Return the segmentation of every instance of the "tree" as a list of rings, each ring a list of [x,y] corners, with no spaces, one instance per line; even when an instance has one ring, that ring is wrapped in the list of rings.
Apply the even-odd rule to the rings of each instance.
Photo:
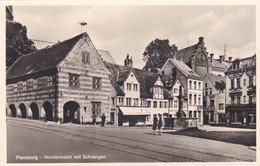
[[[143,54],[143,58],[146,63],[143,69],[146,70],[150,70],[154,72],[158,72],[158,71],[164,64],[167,60],[168,58],[172,58],[174,54],[175,51],[177,51],[177,47],[174,45],[170,46],[168,38],[163,40],[157,38],[148,45],[145,50]]]
[[[8,68],[21,56],[25,54],[32,53],[30,52],[36,51],[36,47],[35,47],[33,42],[27,37],[27,28],[21,24],[17,22],[6,21],[6,67]]]

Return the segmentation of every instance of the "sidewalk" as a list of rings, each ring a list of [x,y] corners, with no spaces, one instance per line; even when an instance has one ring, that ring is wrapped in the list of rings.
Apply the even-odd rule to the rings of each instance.
[[[251,131],[256,131],[256,129],[252,129],[240,128],[227,127],[223,126],[217,126],[203,125],[204,126],[199,126],[198,128],[205,131],[241,131],[245,132],[248,131],[253,132]]]

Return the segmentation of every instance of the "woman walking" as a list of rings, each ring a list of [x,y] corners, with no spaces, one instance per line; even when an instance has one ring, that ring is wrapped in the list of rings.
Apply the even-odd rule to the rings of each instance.
[[[152,128],[154,132],[154,135],[156,135],[156,131],[158,120],[157,116],[155,113],[153,116],[153,124]]]

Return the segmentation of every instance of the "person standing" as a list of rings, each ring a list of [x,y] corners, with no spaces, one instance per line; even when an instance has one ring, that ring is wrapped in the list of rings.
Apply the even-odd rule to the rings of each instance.
[[[156,131],[158,120],[157,116],[155,113],[153,116],[153,124],[152,128],[154,132],[154,135],[156,135]]]
[[[162,115],[160,113],[159,116],[158,127],[159,133],[157,134],[161,135],[161,131],[162,123]]]
[[[106,118],[105,113],[103,113],[101,117],[102,123],[102,127],[104,127]]]
[[[96,114],[94,114],[92,115],[93,125],[96,126],[96,116],[97,118]]]

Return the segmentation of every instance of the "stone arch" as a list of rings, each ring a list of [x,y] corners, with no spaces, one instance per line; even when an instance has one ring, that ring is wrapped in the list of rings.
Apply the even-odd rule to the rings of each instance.
[[[10,116],[12,117],[16,117],[17,116],[16,113],[16,108],[14,104],[10,104],[9,108],[10,110]]]
[[[45,112],[45,119],[48,121],[53,121],[53,108],[51,103],[50,102],[47,102],[43,103],[43,110],[41,110]]]
[[[27,113],[25,112],[27,112],[25,104],[21,103],[19,106],[19,109],[21,113],[21,118],[26,118],[27,117]]]
[[[35,103],[31,103],[30,106],[30,108],[32,112],[32,118],[35,119],[39,120],[39,108],[37,104]]]
[[[63,122],[65,123],[74,122],[72,123],[77,123],[79,120],[79,112],[80,106],[77,102],[73,101],[68,101],[70,102],[66,102],[64,105],[63,110]]]

